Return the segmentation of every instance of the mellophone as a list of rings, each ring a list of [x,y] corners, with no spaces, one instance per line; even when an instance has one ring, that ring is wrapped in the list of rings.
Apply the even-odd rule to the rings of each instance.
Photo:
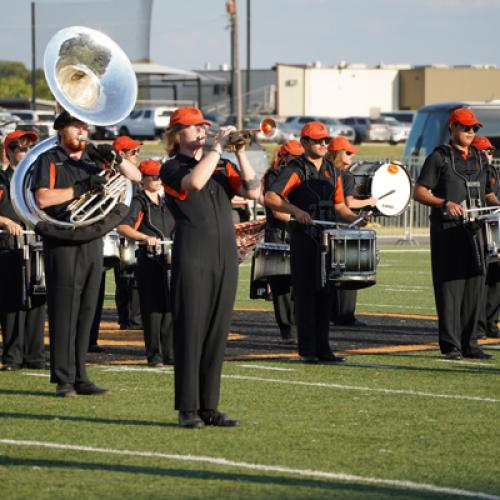
[[[373,286],[376,282],[376,269],[378,258],[376,243],[376,231],[366,229],[352,229],[349,225],[331,222],[313,221],[313,224],[322,228],[319,232],[318,244],[320,251],[319,265],[317,270],[319,283],[322,288],[328,286],[346,289],[359,289]],[[267,298],[267,282],[269,277],[278,276],[285,277],[291,280],[290,253],[290,245],[283,243],[258,243],[256,247],[252,258],[251,275],[250,298]]]

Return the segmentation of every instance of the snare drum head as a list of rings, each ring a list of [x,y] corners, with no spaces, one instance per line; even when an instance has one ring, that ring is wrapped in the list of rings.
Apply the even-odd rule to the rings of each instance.
[[[371,188],[371,195],[376,198],[380,198],[376,206],[380,213],[387,216],[393,216],[401,214],[409,203],[411,195],[411,181],[409,176],[403,166],[392,163],[386,163],[381,165],[375,172],[373,176]],[[391,191],[395,191],[387,196],[382,196]]]

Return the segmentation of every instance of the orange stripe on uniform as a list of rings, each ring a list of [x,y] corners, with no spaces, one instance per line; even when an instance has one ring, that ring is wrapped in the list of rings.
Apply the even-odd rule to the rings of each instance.
[[[334,202],[335,204],[339,204],[344,202],[344,196],[342,178],[338,175],[334,196]]]
[[[52,162],[50,163],[49,182],[49,189],[53,189],[55,188],[56,180],[56,166],[54,162]]]
[[[134,225],[134,229],[137,231],[141,224],[144,216],[144,212],[143,211],[139,211],[138,215],[137,220]]]
[[[238,191],[242,184],[242,180],[239,174],[234,168],[230,162],[226,162],[226,174],[230,185],[233,192],[233,194],[238,194]]]
[[[188,193],[187,191],[183,191],[179,192],[168,186],[164,184],[163,185],[163,186],[165,193],[170,195],[181,200],[185,200],[187,197]]]
[[[292,173],[288,181],[283,190],[280,194],[282,198],[287,198],[289,193],[293,190],[295,189],[302,184],[302,182],[300,178],[297,174],[296,172],[292,172]]]
[[[0,189],[0,201],[3,199],[4,195],[4,190],[2,189]]]

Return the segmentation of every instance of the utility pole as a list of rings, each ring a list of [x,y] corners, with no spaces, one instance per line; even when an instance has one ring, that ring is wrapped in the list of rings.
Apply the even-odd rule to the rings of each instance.
[[[233,111],[236,116],[236,126],[238,130],[242,130],[242,109],[241,76],[239,50],[239,30],[238,11],[237,0],[227,0],[226,7],[230,19],[231,35],[231,45],[232,59],[231,63],[232,79],[232,100],[234,108]]]
[[[32,65],[31,84],[32,88],[31,109],[34,110],[36,109],[36,51],[35,28],[35,3],[33,0],[31,3],[31,39],[32,61]]]
[[[247,47],[247,57],[246,80],[246,113],[249,114],[251,106],[251,43],[251,0],[247,0],[247,39],[246,43]]]

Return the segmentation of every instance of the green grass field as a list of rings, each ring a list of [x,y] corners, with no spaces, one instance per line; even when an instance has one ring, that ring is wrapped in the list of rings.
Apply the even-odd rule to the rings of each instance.
[[[130,498],[268,498],[272,499],[333,498],[500,498],[500,478],[498,470],[500,399],[500,358],[490,361],[443,361],[436,351],[352,356],[345,365],[305,365],[295,361],[225,362],[223,375],[221,409],[242,420],[241,428],[188,430],[178,428],[173,407],[173,376],[171,368],[154,369],[137,366],[103,365],[88,368],[94,382],[113,389],[113,395],[102,397],[55,398],[46,372],[24,371],[0,374],[0,471],[2,499]],[[382,246],[377,285],[359,293],[359,311],[429,314],[434,312],[430,276],[428,247]],[[248,301],[249,262],[241,265],[237,307],[271,307],[266,301]],[[489,352],[498,352],[500,346],[492,345]]]
[[[1,374],[0,469],[2,499],[133,498],[374,498],[448,498],[466,496],[489,498],[500,494],[500,479],[498,475],[499,362],[445,362],[432,353],[376,356],[351,356],[346,366],[304,365],[297,362],[226,362],[224,368],[221,409],[241,419],[241,428],[186,430],[178,427],[173,409],[173,378],[171,369],[110,366],[90,367],[93,380],[113,389],[112,396],[56,399],[44,373],[26,371]]]

